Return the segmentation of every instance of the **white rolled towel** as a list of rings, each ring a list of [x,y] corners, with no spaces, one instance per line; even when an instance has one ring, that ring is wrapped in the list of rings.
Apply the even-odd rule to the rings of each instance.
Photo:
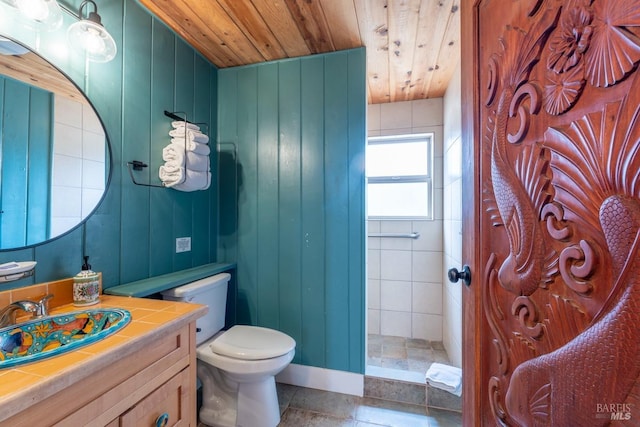
[[[185,165],[182,161],[174,160],[169,160],[164,163],[163,168],[164,173],[168,174],[172,174],[178,172],[185,167]]]
[[[186,142],[184,138],[175,137],[171,139],[171,144],[175,144],[179,146],[181,150],[185,151],[185,141],[186,143],[186,150],[192,152],[202,155],[208,156],[210,153],[210,147],[206,144],[188,140]]]
[[[182,121],[173,121],[171,124],[174,129],[178,129],[182,128],[184,132],[185,127],[192,130],[200,131],[200,127],[194,124],[188,122]]]
[[[426,380],[427,384],[439,389],[447,391],[457,396],[461,396],[462,392],[462,370],[456,367],[438,363],[432,363],[426,373]]]
[[[166,165],[162,165],[159,169],[159,179],[163,182],[165,186],[170,186],[182,183],[185,179],[185,169],[180,166],[177,170],[172,167],[167,167]]]
[[[209,140],[208,136],[199,131],[183,128],[178,129],[174,129],[169,132],[169,136],[176,138],[186,138],[187,140],[194,141],[200,143],[207,144]]]
[[[169,185],[168,183],[166,186],[182,191],[189,192],[200,190],[205,190],[209,188],[211,180],[211,173],[207,171],[205,172],[197,171],[193,171],[186,168],[185,178],[183,182]]]
[[[185,166],[188,170],[202,172],[207,172],[210,170],[209,159],[209,155],[202,155],[192,152],[187,152]]]
[[[177,161],[184,164],[185,158],[185,150],[183,145],[171,143],[163,148],[163,152],[162,156],[164,161]]]
[[[184,145],[171,143],[163,149],[163,159],[167,162],[177,162],[194,171],[209,171],[209,156],[196,153],[192,151],[186,151],[186,158],[185,156]]]

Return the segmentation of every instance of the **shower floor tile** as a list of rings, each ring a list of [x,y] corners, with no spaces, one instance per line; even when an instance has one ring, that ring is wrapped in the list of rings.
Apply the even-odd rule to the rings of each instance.
[[[425,383],[425,374],[431,364],[435,362],[449,364],[449,359],[442,342],[432,341],[394,336],[388,336],[373,334],[368,334],[368,346],[366,375],[412,382]]]

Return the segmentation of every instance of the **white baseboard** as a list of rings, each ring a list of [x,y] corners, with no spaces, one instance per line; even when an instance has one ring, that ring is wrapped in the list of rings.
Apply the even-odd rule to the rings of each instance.
[[[291,364],[276,376],[276,381],[282,383],[303,387],[358,396],[362,397],[364,390],[364,375],[348,372],[315,367],[295,364]]]

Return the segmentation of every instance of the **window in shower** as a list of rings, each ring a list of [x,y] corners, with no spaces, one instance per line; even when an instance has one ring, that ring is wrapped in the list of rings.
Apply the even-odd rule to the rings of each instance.
[[[433,219],[433,133],[407,135],[375,137],[368,138],[367,155],[367,206],[369,219]]]

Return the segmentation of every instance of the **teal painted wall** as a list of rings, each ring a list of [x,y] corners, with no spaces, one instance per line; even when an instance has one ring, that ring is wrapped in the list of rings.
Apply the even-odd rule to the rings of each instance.
[[[53,98],[51,93],[10,78],[0,77],[0,158],[2,162],[0,169],[0,243],[1,247],[20,247],[44,240],[49,236],[49,218],[50,206],[49,189],[51,185],[51,169],[53,118]]]
[[[162,148],[169,143],[170,120],[163,115],[164,110],[187,112],[189,120],[209,123],[209,135],[216,135],[217,69],[133,0],[112,0],[98,4],[102,22],[116,40],[119,52],[113,61],[105,64],[90,63],[85,67],[84,61],[72,54],[60,55],[59,46],[66,44],[66,28],[74,20],[65,13],[63,29],[38,35],[21,27],[3,9],[0,19],[0,32],[33,47],[38,46],[38,52],[65,72],[84,90],[104,123],[112,148],[112,179],[105,198],[97,210],[84,225],[49,243],[25,249],[0,252],[0,262],[34,260],[38,261],[35,277],[3,285],[0,289],[23,286],[72,276],[80,270],[83,254],[89,255],[94,270],[103,272],[104,287],[108,287],[216,261],[217,221],[217,182],[213,182],[209,190],[187,193],[167,189],[134,186],[129,178],[126,161],[142,160],[150,166],[136,175],[138,181],[159,183],[157,172],[162,160]],[[175,254],[175,237],[192,237],[192,252]],[[212,150],[211,164],[215,166],[217,159],[216,150]],[[77,10],[80,1],[67,5]]]
[[[86,64],[74,56],[58,56],[56,44],[65,43],[64,29],[41,37],[0,18],[3,33],[38,49],[40,53],[68,74],[87,94],[104,123],[112,148],[112,179],[104,200],[86,224],[51,242],[26,249],[0,252],[0,261],[38,260],[35,276],[0,288],[23,286],[73,276],[80,268],[82,254],[90,255],[94,270],[101,271],[107,287],[215,261],[238,261],[237,303],[234,311],[239,322],[278,328],[292,335],[298,343],[296,363],[360,373],[364,371],[364,165],[366,98],[364,49],[360,49],[219,71],[132,0],[116,0],[99,4],[103,22],[119,44],[116,60],[106,64]],[[151,166],[136,176],[139,181],[156,181],[162,148],[167,144],[168,121],[163,110],[185,111],[193,121],[210,123],[209,131],[222,145],[221,206],[218,224],[217,178],[208,191],[182,193],[166,189],[134,186],[129,177],[125,162],[136,159]],[[175,255],[175,237],[192,236],[192,251]],[[230,143],[237,145],[238,177],[225,161],[233,154]],[[218,164],[214,149],[211,165]],[[65,28],[73,21],[65,15]]]
[[[237,148],[238,176],[227,165],[221,178],[220,258],[238,263],[236,316],[238,322],[276,328],[289,334],[298,342],[294,363],[359,373],[364,373],[365,242],[364,183],[364,153],[366,141],[366,118],[365,49],[361,49],[220,70],[218,74],[218,139],[230,154],[234,143]],[[237,180],[238,194],[224,188],[233,188]],[[232,211],[237,198],[238,211]]]

